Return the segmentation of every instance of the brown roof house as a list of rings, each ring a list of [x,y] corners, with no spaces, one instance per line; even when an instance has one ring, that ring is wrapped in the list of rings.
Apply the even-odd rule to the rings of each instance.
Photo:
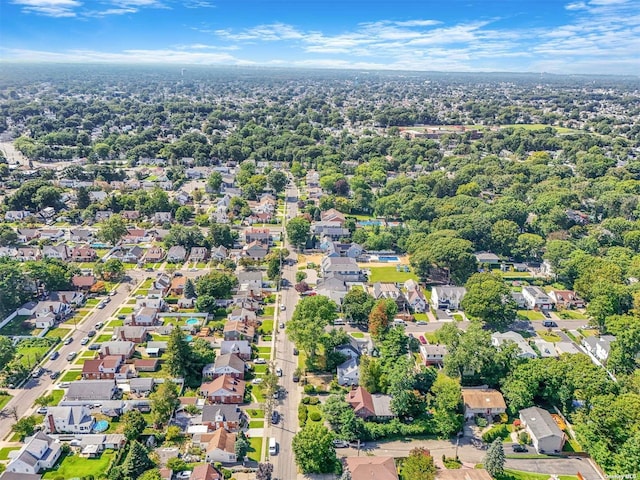
[[[346,468],[350,473],[352,480],[398,480],[398,475],[396,465],[393,457],[372,457],[366,456],[364,457],[347,457],[345,460]]]
[[[222,475],[209,463],[201,464],[194,467],[188,480],[222,480]]]
[[[203,377],[214,379],[222,375],[228,375],[237,379],[244,379],[245,363],[240,357],[232,353],[228,353],[226,354],[218,355],[215,360],[215,363],[205,365],[203,369]]]
[[[164,259],[165,254],[164,250],[160,247],[155,246],[157,247],[152,247],[148,249],[145,255],[145,261],[148,262],[158,262]]]
[[[238,404],[243,402],[245,390],[245,382],[239,379],[235,379],[228,375],[222,375],[210,382],[203,383],[200,388],[200,394],[204,396],[212,403],[234,404]]]
[[[255,337],[255,328],[251,325],[248,324],[241,321],[229,321],[224,325],[224,329],[223,333],[225,341],[229,341],[244,340],[253,341]]]
[[[356,415],[364,419],[390,420],[395,416],[390,408],[391,396],[380,394],[371,394],[363,387],[359,386],[348,393],[346,399],[347,403],[353,408]]]
[[[502,394],[498,391],[493,389],[477,388],[462,388],[462,394],[464,405],[464,411],[465,418],[470,419],[480,416],[492,417],[506,412],[506,405]]]
[[[80,290],[89,290],[96,282],[96,277],[92,275],[76,275],[72,277],[72,285],[76,288]]]
[[[226,463],[235,463],[237,460],[235,449],[236,434],[228,432],[224,429],[218,429],[213,434],[206,447],[206,462],[211,463],[217,462]]]
[[[454,469],[450,470],[446,469],[438,469],[436,475],[436,480],[492,480],[492,476],[485,470],[476,468],[477,469]]]

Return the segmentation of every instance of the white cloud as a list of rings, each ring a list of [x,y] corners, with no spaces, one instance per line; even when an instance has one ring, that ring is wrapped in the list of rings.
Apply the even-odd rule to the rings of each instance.
[[[574,2],[576,3],[572,3],[565,5],[565,9],[568,10],[583,10],[587,9],[587,6],[585,2]]]
[[[75,9],[83,4],[76,0],[12,0],[14,4],[22,6],[22,11],[25,13],[32,13],[54,17],[72,17],[76,16]]]

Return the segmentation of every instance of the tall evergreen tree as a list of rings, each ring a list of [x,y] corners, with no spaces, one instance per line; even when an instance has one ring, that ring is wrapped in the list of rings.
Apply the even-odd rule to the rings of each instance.
[[[137,479],[147,470],[153,468],[154,464],[150,459],[147,451],[143,445],[135,440],[130,443],[129,451],[121,467],[123,476],[126,479]]]
[[[490,475],[494,477],[504,474],[505,456],[502,440],[501,438],[496,438],[489,447],[483,463],[484,467]]]
[[[185,298],[190,299],[194,298],[196,297],[195,286],[193,282],[189,277],[186,281],[184,290],[184,294]]]

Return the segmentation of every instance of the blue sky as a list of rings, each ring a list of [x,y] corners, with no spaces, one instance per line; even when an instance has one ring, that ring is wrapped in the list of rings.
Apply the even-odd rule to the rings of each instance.
[[[0,59],[14,61],[146,63],[236,65],[411,70],[462,71],[515,71],[599,74],[640,74],[640,0],[269,0],[0,0]]]

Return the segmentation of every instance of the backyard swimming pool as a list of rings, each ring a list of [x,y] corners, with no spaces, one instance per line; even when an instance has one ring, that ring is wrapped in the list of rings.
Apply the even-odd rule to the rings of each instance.
[[[195,318],[188,318],[185,323],[188,325],[195,325],[199,324],[199,320]]]
[[[399,257],[397,256],[379,256],[378,259],[379,262],[399,262]]]
[[[186,335],[185,337],[185,341],[189,342],[193,341],[193,336],[191,335]]]
[[[95,423],[94,428],[93,427],[94,432],[99,433],[106,431],[109,427],[109,423],[105,420],[100,420]]]

